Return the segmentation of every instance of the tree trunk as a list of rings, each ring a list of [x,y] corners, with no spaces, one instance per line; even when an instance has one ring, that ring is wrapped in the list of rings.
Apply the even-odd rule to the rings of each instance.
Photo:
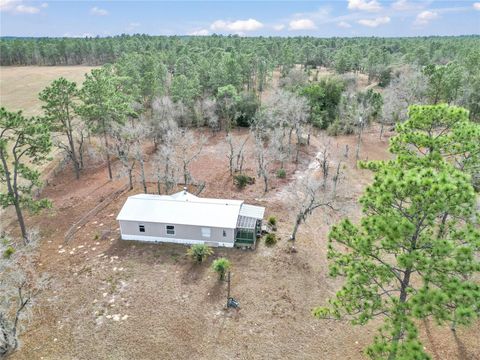
[[[79,143],[79,148],[78,146],[79,152],[78,150],[79,156],[79,163],[80,169],[84,169],[84,163],[83,154],[84,148],[83,150],[84,142],[84,137],[83,133],[81,133]]]
[[[188,164],[184,163],[183,168],[183,174],[185,187],[189,186],[188,185],[188,176],[187,165]]]
[[[23,240],[24,240],[24,244],[27,244],[28,240],[28,236],[26,228],[22,211],[19,203],[18,196],[19,195],[15,195],[14,205],[15,207],[17,217]]]
[[[74,170],[77,181],[80,177],[80,169],[75,148],[75,144],[72,126],[68,109],[68,106],[67,108],[67,118],[65,122],[66,128],[66,133],[69,144],[70,150],[70,156],[73,163]]]
[[[70,152],[70,156],[73,163],[74,170],[76,179],[79,180],[80,176],[80,168],[78,160],[76,155],[75,146],[73,141],[74,140],[69,137]]]
[[[113,178],[111,166],[110,157],[108,146],[109,146],[108,144],[107,133],[105,129],[103,132],[104,137],[105,147],[106,156],[109,179],[112,180]]]
[[[129,184],[129,190],[133,190],[133,168],[129,168],[128,170]]]
[[[143,158],[140,162],[141,171],[142,183],[145,195],[146,193],[147,195],[147,186],[146,181],[145,168]]]
[[[295,241],[296,237],[296,234],[301,223],[303,216],[302,212],[301,214],[300,212],[297,216],[294,226],[294,228],[291,235],[290,240]]]
[[[359,130],[358,137],[357,136],[356,153],[356,160],[358,163],[359,158],[359,154],[360,150],[361,139],[363,128],[363,126],[361,126]]]
[[[12,196],[19,226],[20,228],[22,237],[25,245],[28,241],[28,236],[21,207],[20,206],[18,190],[16,184],[12,184],[12,180],[11,180],[7,162],[5,157],[3,151],[0,152],[0,157],[2,161],[7,188],[8,193]]]
[[[400,295],[399,299],[401,308],[402,316],[405,312],[403,305],[406,301],[407,297],[407,290],[409,285],[411,273],[412,271],[410,267],[405,270],[404,276],[401,283]],[[388,360],[395,360],[397,352],[397,346],[400,340],[402,339],[404,330],[403,326],[397,331],[396,331],[392,339],[392,343],[394,344],[394,348],[392,352],[388,355]]]

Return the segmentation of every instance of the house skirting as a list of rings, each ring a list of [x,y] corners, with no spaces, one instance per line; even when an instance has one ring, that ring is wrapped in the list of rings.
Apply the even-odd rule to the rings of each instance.
[[[228,247],[232,248],[234,245],[234,243],[226,242],[221,242],[200,240],[184,239],[173,238],[157,237],[137,235],[133,235],[121,234],[122,240],[130,240],[146,242],[151,242],[158,243],[156,242],[173,243],[182,244],[186,245],[201,244],[205,244],[211,246]]]

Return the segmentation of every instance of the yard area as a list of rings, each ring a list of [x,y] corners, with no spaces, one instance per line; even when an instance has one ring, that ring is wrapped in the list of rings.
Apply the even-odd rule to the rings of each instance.
[[[345,215],[355,218],[359,216],[358,198],[371,179],[371,173],[356,168],[353,151],[355,144],[355,136],[326,137],[322,132],[312,137],[312,145],[303,152],[298,166],[288,163],[286,179],[272,179],[272,189],[264,196],[260,180],[240,191],[235,187],[229,174],[223,133],[207,134],[209,139],[201,155],[193,164],[192,173],[194,177],[207,183],[200,196],[239,199],[266,207],[266,216],[277,216],[279,243],[269,248],[261,240],[254,251],[216,248],[214,255],[201,265],[194,264],[185,255],[186,247],[180,245],[135,243],[119,240],[119,229],[115,218],[127,196],[142,192],[139,188],[120,196],[79,230],[70,242],[65,243],[64,235],[68,228],[102,200],[124,184],[125,179],[108,180],[105,166],[92,165],[83,172],[80,181],[76,181],[69,166],[52,179],[42,193],[53,201],[54,207],[40,216],[30,218],[29,223],[39,228],[42,236],[38,269],[49,274],[52,286],[39,297],[32,322],[21,339],[21,348],[11,359],[181,359],[193,357],[203,359],[359,359],[376,332],[376,323],[354,328],[350,323],[316,319],[310,314],[313,307],[325,304],[339,286],[339,282],[328,277],[326,253],[326,238],[329,226]],[[288,239],[293,226],[295,202],[292,185],[303,177],[307,171],[316,171],[316,154],[328,140],[330,144],[332,162],[342,161],[344,169],[339,192],[339,212],[330,218],[319,208],[300,229],[296,243],[297,253],[290,253]],[[480,355],[480,323],[467,330],[460,328],[454,337],[447,327],[438,328],[432,323],[423,323],[421,336],[428,351],[437,359],[478,359]],[[225,310],[226,296],[226,283],[220,282],[209,267],[213,258],[227,256],[232,262],[232,295],[240,302],[241,310]],[[378,129],[374,128],[364,135],[360,158],[372,160],[388,158],[387,140],[379,140]],[[246,172],[254,176],[253,144],[251,140],[247,143]],[[234,137],[244,137],[248,133],[243,130],[234,130]],[[344,157],[345,144],[351,149],[348,159]]]

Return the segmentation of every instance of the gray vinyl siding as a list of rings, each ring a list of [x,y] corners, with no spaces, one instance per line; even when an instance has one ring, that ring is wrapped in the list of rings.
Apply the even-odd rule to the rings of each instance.
[[[182,225],[175,224],[155,223],[130,221],[120,220],[121,233],[124,235],[141,236],[168,238],[177,239],[195,240],[209,242],[217,242],[234,243],[234,236],[235,230],[226,228],[206,227],[211,229],[210,238],[202,236],[202,226]],[[166,230],[167,225],[175,225],[175,235],[167,235]],[[139,232],[139,225],[144,225],[145,229],[145,232]],[[226,231],[226,237],[223,236],[223,231]]]

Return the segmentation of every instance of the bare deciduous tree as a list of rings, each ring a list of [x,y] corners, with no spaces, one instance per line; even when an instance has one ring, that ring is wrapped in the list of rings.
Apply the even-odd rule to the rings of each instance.
[[[216,112],[217,106],[215,99],[203,98],[205,99],[197,100],[194,106],[197,119],[197,126],[207,126],[211,128],[215,132],[220,130],[219,118]]]
[[[16,350],[19,344],[18,337],[24,329],[26,321],[31,314],[31,309],[37,296],[47,285],[47,280],[45,276],[39,276],[34,267],[35,259],[35,250],[37,243],[37,237],[34,232],[30,232],[28,236],[28,241],[27,245],[21,246],[16,246],[15,243],[8,238],[3,236],[0,239],[0,344],[0,358],[6,357]]]
[[[145,150],[143,146],[145,137],[147,133],[147,126],[140,122],[141,123],[134,124],[128,123],[124,125],[115,125],[112,129],[112,137],[114,141],[115,152],[124,168],[128,176],[130,189],[133,189],[134,182],[133,173],[136,164],[139,164],[139,173],[144,192],[147,193],[147,183],[145,167]]]
[[[239,139],[235,140],[231,133],[227,133],[226,140],[228,147],[228,152],[227,157],[229,161],[229,167],[230,175],[233,175],[234,172],[242,172],[243,168],[244,158],[244,153],[245,145],[249,138],[249,136],[245,137],[245,139]]]
[[[412,68],[404,68],[398,76],[392,80],[383,92],[383,109],[381,118],[379,120],[381,125],[380,138],[383,136],[384,126],[392,126],[399,122],[404,122],[407,118],[407,110],[410,105],[425,103],[426,99],[427,81],[424,75],[419,70]]]
[[[114,145],[115,153],[119,160],[128,178],[130,191],[134,186],[133,175],[133,171],[136,164],[136,160],[133,154],[133,149],[136,139],[132,136],[128,130],[131,129],[131,125],[126,125],[124,126],[118,125],[112,127],[111,131],[111,135],[114,141]],[[123,175],[122,172],[119,174]]]
[[[298,198],[297,204],[299,205],[294,225],[290,238],[294,243],[300,225],[307,220],[308,216],[310,216],[314,210],[320,207],[324,207],[331,210],[335,210],[333,206],[333,199],[329,197],[327,192],[323,185],[323,181],[316,179],[313,174],[311,174],[305,178],[297,189],[298,194]]]
[[[299,150],[301,145],[303,145],[302,137],[307,123],[309,111],[309,107],[306,99],[288,91],[278,90],[269,97],[264,111],[262,115],[262,119],[266,124],[265,126],[272,131],[275,140],[273,144],[277,147],[277,153],[281,158],[286,153],[289,157],[292,153],[292,137],[295,132],[296,138],[296,151],[294,159],[298,163]]]
[[[167,96],[163,96],[154,100],[152,106],[152,115],[149,122],[150,124],[150,136],[154,144],[156,150],[165,137],[167,132],[171,129],[177,128],[177,121],[180,116],[180,111],[178,106]]]
[[[264,185],[264,193],[268,192],[269,186],[268,188],[269,182],[271,169],[271,165],[273,160],[272,152],[272,148],[265,143],[260,134],[255,134],[255,156],[257,167],[257,176],[263,179]]]
[[[295,91],[307,84],[309,79],[308,74],[304,70],[296,68],[292,68],[284,77],[280,79],[279,85],[284,88],[290,90]]]
[[[154,157],[154,166],[153,171],[155,176],[157,180],[157,188],[158,194],[162,194],[162,184],[164,185],[165,193],[168,194],[173,190],[176,184],[178,177],[178,167],[175,160],[175,148],[172,143],[168,136],[157,151]]]
[[[318,154],[317,158],[318,164],[310,170],[304,178],[297,183],[293,185],[292,193],[296,194],[295,204],[298,205],[296,218],[290,239],[295,241],[298,230],[301,224],[305,222],[315,209],[322,207],[330,211],[337,211],[334,207],[337,195],[337,187],[342,176],[341,161],[337,163],[336,172],[331,178],[331,182],[328,181],[330,173],[329,172],[331,165],[329,158],[330,154],[330,141],[324,143],[323,150]],[[320,174],[316,175],[316,169],[320,169]]]
[[[197,136],[190,130],[182,129],[174,133],[175,136],[174,143],[176,149],[175,152],[179,166],[181,169],[184,185],[187,186],[193,181],[192,176],[190,170],[191,163],[200,155],[206,142],[206,138],[203,136]]]

